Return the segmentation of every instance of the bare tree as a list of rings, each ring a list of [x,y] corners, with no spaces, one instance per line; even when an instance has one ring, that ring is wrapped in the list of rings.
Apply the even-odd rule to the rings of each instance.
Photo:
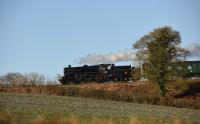
[[[8,84],[12,86],[21,85],[25,84],[24,83],[24,78],[22,74],[18,73],[10,72],[12,73],[7,73],[7,74],[0,77],[0,80],[1,84]]]
[[[35,72],[31,72],[29,73],[25,73],[24,75],[25,81],[27,85],[40,85],[45,84],[45,77],[41,74],[39,74]]]

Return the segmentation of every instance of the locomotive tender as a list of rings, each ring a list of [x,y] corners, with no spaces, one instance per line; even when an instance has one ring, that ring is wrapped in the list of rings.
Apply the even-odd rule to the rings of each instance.
[[[131,69],[132,71],[131,65],[123,66],[116,66],[113,64],[101,64],[97,65],[94,65],[90,66],[86,65],[77,67],[71,67],[71,65],[68,65],[70,66],[64,68],[64,76],[59,79],[60,83],[63,84],[71,84],[69,83],[77,84],[83,82],[97,82],[101,83],[102,82],[119,81],[130,81],[131,79]]]

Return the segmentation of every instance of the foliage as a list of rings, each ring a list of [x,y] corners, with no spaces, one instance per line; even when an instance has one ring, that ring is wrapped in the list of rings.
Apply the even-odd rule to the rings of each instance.
[[[181,39],[179,32],[172,29],[171,27],[165,26],[166,27],[161,27],[153,30],[153,31],[148,34],[144,36],[133,45],[134,48],[138,49],[136,55],[138,61],[142,61],[146,66],[146,70],[147,76],[150,81],[156,82],[159,84],[160,88],[160,92],[164,97],[166,90],[166,86],[165,86],[167,81],[170,77],[170,74],[175,70],[169,69],[171,63],[185,59],[189,52],[186,50],[180,47]]]
[[[132,79],[133,81],[137,81],[141,79],[141,69],[138,67],[136,67],[136,69],[135,67],[133,71],[132,69]]]

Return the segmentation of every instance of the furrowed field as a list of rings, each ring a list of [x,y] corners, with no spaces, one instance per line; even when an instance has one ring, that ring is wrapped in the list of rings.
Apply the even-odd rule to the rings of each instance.
[[[122,102],[109,101],[92,99],[62,96],[33,95],[33,94],[8,93],[0,92],[0,108],[1,114],[0,119],[0,123],[62,123],[73,123],[71,124],[87,123],[96,124],[105,123],[109,124],[113,123],[121,124],[119,123],[142,124],[165,124],[170,123],[181,124],[185,123],[192,124],[200,124],[200,110],[169,107],[150,105],[138,104],[134,103]]]

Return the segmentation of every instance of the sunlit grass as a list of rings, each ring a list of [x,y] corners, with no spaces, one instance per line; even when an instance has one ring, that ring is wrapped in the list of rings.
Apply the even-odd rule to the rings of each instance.
[[[162,98],[162,97],[159,92],[159,88],[157,84],[156,83],[146,82],[122,83],[124,82],[118,83],[108,83],[102,84],[92,83],[76,85],[68,85],[62,86],[58,85],[36,86],[27,86],[5,87],[0,87],[0,92],[8,92],[29,93],[33,94],[54,95],[64,96],[81,97],[87,98],[100,99],[118,101],[136,103],[138,103],[156,105],[161,105],[173,107],[187,108],[191,108],[200,109],[200,80],[177,80],[179,81],[169,82],[167,84],[167,92],[165,98]]]
[[[138,123],[144,124],[150,120],[156,124],[161,124],[174,123],[174,119],[180,120],[185,123],[185,122],[190,123],[200,123],[200,111],[192,109],[185,109],[168,107],[151,105],[138,104],[123,102],[118,102],[92,99],[61,96],[34,95],[30,94],[6,93],[0,93],[0,111],[3,112],[10,113],[12,120],[20,121],[25,120],[33,120],[34,122],[42,118],[42,121],[48,121],[48,122],[57,117],[64,118],[70,119],[73,115],[82,121],[91,122],[95,119],[102,121],[110,122],[114,123],[126,124],[130,122],[134,122],[135,117]]]

